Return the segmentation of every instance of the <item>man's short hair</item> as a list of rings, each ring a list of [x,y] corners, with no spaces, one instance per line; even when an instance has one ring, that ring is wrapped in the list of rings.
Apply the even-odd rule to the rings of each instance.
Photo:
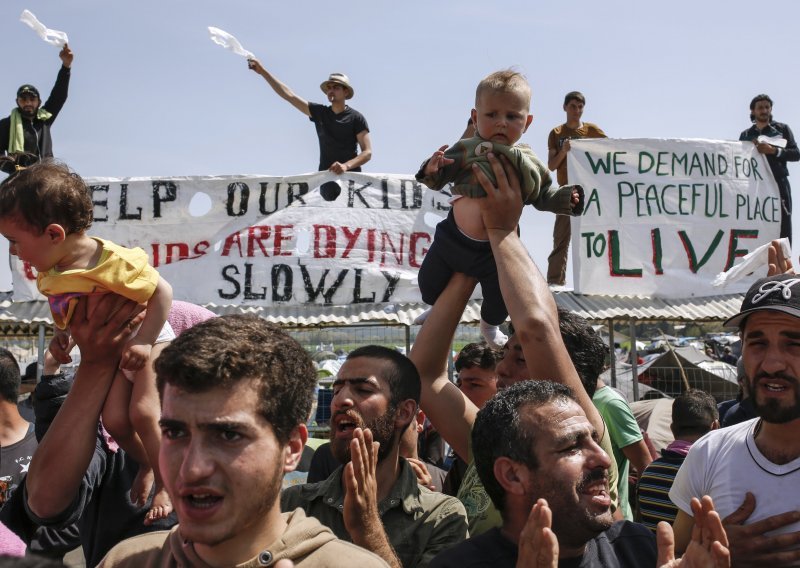
[[[749,108],[753,111],[755,107],[758,102],[765,101],[769,103],[770,107],[774,106],[772,99],[766,94],[758,94],[751,100]],[[755,116],[753,112],[751,112],[750,115],[750,121],[755,123]],[[770,122],[772,119],[772,114],[770,114]]]
[[[390,405],[395,406],[406,399],[413,399],[418,406],[421,395],[421,382],[419,373],[416,367],[409,358],[393,349],[377,345],[368,345],[356,349],[349,353],[346,360],[350,360],[359,357],[366,357],[381,360],[387,363],[386,375],[382,377],[389,384],[390,394]]]
[[[517,71],[510,69],[506,69],[491,73],[482,80],[481,80],[476,89],[475,102],[475,106],[477,107],[481,95],[485,92],[517,93],[526,98],[528,102],[528,110],[530,109],[531,89],[529,84],[524,75]]]
[[[0,186],[0,218],[15,217],[26,226],[40,234],[51,224],[60,224],[68,235],[85,231],[91,226],[93,218],[93,205],[89,190],[84,181],[77,173],[71,171],[66,164],[47,159],[23,169],[5,179]]]
[[[0,348],[0,398],[6,401],[16,404],[18,400],[21,382],[21,376],[18,362],[14,356],[8,349]]]
[[[710,394],[698,389],[689,389],[674,399],[672,407],[672,430],[677,440],[686,435],[703,435],[711,430],[712,423],[720,418],[715,400]]]
[[[229,388],[242,381],[255,381],[259,395],[257,410],[271,425],[280,443],[287,443],[293,429],[307,421],[311,410],[313,394],[317,383],[317,375],[311,358],[301,345],[278,327],[258,317],[249,315],[227,315],[204,321],[185,331],[164,350],[155,362],[158,389],[162,398],[167,385],[192,393],[202,393],[218,388]]]
[[[549,381],[527,380],[498,391],[478,413],[472,431],[472,446],[476,469],[488,495],[497,509],[502,513],[505,505],[505,491],[494,476],[494,462],[502,456],[523,464],[532,470],[538,468],[538,460],[535,454],[535,441],[536,429],[524,419],[523,410],[527,407],[537,407],[556,401],[575,401],[574,394],[570,388],[562,384]]]
[[[581,92],[577,91],[571,91],[565,95],[563,106],[566,107],[573,99],[585,105],[586,103],[585,96]]]
[[[563,341],[587,394],[592,397],[596,390],[597,380],[605,369],[609,349],[600,336],[591,326],[586,319],[563,308],[558,307],[559,327]]]
[[[598,379],[606,367],[606,360],[609,354],[609,349],[600,336],[591,326],[586,319],[570,311],[558,306],[557,311],[561,336],[569,355],[583,386],[590,398],[595,394]],[[515,334],[513,324],[509,324],[510,334]]]
[[[500,353],[485,342],[474,342],[466,345],[462,348],[457,357],[454,364],[456,372],[460,372],[462,369],[479,368],[483,369],[494,370],[501,357]]]

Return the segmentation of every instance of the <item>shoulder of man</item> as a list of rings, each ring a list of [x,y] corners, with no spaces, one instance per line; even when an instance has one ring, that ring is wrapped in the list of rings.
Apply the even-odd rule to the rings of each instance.
[[[482,534],[469,538],[455,546],[438,554],[430,564],[430,568],[466,568],[492,566],[496,568],[502,568],[516,564],[518,552],[517,545],[503,536],[499,528],[495,527]]]
[[[642,524],[628,521],[618,521],[592,541],[600,549],[607,545],[612,548],[620,566],[652,566],[656,564],[657,550],[655,534]]]
[[[318,103],[312,102],[308,102],[309,114],[309,119],[313,121],[321,116],[326,110],[331,108],[329,106]]]
[[[587,132],[586,137],[606,137],[606,134],[604,132],[597,124],[589,122],[584,122],[584,126]]]
[[[338,500],[343,494],[341,487],[341,467],[335,471],[325,480],[314,483],[309,483],[287,487],[281,492],[280,501],[282,511],[289,511],[299,508],[304,508],[314,501],[321,498],[330,497]]]
[[[159,531],[142,534],[122,541],[112,548],[100,563],[97,568],[125,567],[138,568],[151,568],[171,566],[176,565],[176,559],[172,547],[172,540],[169,536],[178,530],[178,525],[170,531]]]
[[[791,130],[788,124],[775,121],[774,121],[770,123],[774,128],[780,132],[781,132],[785,137],[786,133],[791,132]]]
[[[301,509],[281,514],[287,523],[286,530],[277,541],[268,547],[262,554],[269,553],[273,559],[291,559],[297,568],[324,566],[332,568],[349,568],[355,564],[368,567],[383,567],[387,565],[383,559],[359,546],[336,538],[333,532],[316,518],[308,516]]]

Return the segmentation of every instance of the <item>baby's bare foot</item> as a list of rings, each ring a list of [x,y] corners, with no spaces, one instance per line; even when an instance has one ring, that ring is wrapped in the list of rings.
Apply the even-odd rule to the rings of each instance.
[[[145,517],[144,524],[148,526],[159,520],[167,517],[174,509],[168,494],[163,486],[159,487],[157,486],[150,509]]]
[[[152,468],[140,466],[139,470],[131,486],[130,493],[131,502],[138,507],[143,507],[147,502],[155,480],[154,473]]]

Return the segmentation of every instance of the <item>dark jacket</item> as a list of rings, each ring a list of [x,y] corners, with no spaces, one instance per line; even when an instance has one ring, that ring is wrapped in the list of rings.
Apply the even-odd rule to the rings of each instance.
[[[772,121],[764,130],[759,130],[755,124],[740,134],[740,141],[753,141],[760,135],[772,137],[779,136],[787,140],[786,148],[782,149],[779,157],[775,155],[770,154],[766,156],[774,177],[779,184],[788,177],[789,173],[787,166],[787,162],[792,161],[800,161],[800,150],[797,145],[792,132],[788,125],[778,122]]]
[[[48,99],[41,107],[51,113],[51,117],[45,121],[35,118],[29,120],[23,118],[24,146],[25,152],[34,154],[42,158],[53,157],[52,142],[50,131],[51,126],[61,110],[67,99],[70,76],[70,69],[62,66],[58,73],[55,84]],[[8,152],[10,132],[10,116],[0,119],[0,145],[4,154]]]

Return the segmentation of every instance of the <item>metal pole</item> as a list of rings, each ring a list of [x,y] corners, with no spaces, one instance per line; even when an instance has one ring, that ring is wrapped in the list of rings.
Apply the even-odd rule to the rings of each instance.
[[[631,357],[632,365],[631,369],[632,375],[632,385],[634,401],[639,401],[638,368],[638,354],[636,344],[636,331],[635,326],[636,322],[636,318],[632,318],[630,321],[630,334],[631,348]]]
[[[609,332],[610,356],[611,365],[610,376],[611,386],[615,388],[617,387],[616,359],[614,335],[614,321],[612,317],[608,321]]]
[[[411,340],[410,327],[409,325],[405,325],[405,345],[406,350],[405,352],[407,357],[410,353],[411,347]]]
[[[45,328],[44,324],[40,323],[38,327],[38,355],[37,360],[36,383],[38,384],[41,380],[42,375],[44,366],[45,344]]]

